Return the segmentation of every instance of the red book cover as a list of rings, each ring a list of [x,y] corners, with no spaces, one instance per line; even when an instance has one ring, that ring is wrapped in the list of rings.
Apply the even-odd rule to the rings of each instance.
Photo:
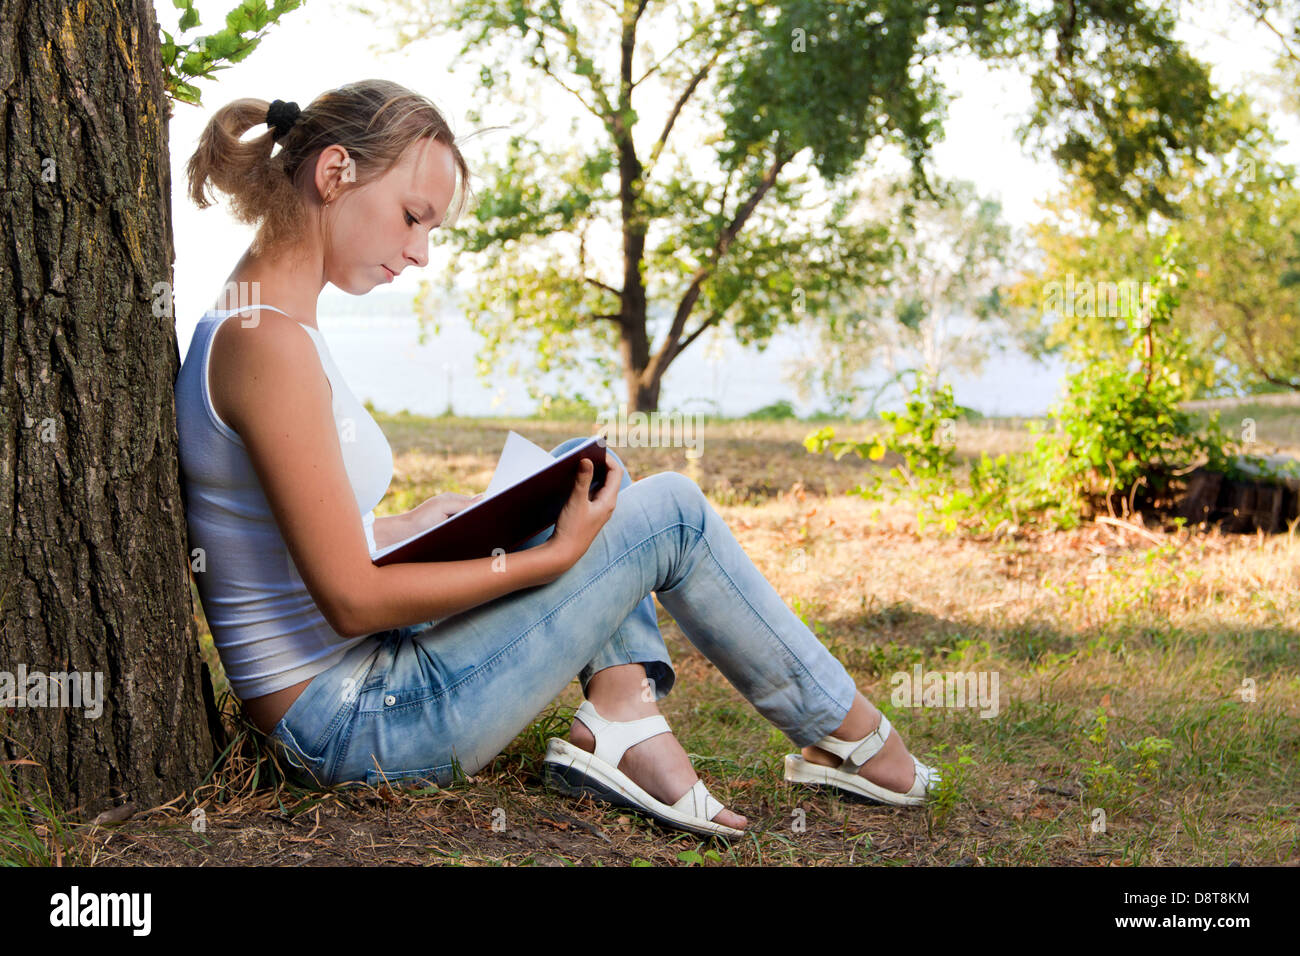
[[[594,463],[590,496],[594,498],[608,471],[605,461],[605,435],[596,435],[546,464],[513,481],[432,527],[386,547],[371,557],[376,566],[407,562],[434,562],[476,559],[506,552],[554,524],[573,491],[578,475],[578,462],[585,457]],[[499,470],[507,463],[504,452]],[[548,453],[534,445],[543,456]]]

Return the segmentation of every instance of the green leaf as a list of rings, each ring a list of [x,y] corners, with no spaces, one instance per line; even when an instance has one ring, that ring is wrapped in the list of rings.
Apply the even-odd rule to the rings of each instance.
[[[186,83],[178,82],[176,88],[175,98],[182,101],[198,105],[200,102],[200,92],[196,87]]]
[[[253,40],[241,48],[231,53],[228,58],[231,63],[237,63],[243,60],[251,54],[261,43],[257,40]],[[218,67],[218,69],[225,69],[228,67]]]
[[[225,30],[206,38],[206,49],[210,57],[215,61],[231,58],[242,42],[238,36],[230,31]]]
[[[196,75],[202,72],[211,59],[205,52],[196,50],[187,54],[182,61],[180,69],[182,73],[190,75]]]

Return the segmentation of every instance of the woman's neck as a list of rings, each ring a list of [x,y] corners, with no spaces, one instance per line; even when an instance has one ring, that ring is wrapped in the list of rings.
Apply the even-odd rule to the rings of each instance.
[[[281,310],[296,321],[315,328],[317,301],[324,282],[319,277],[319,266],[312,267],[310,257],[283,255],[273,260],[264,259],[246,251],[227,278],[218,302],[218,309],[226,311],[257,305],[269,305]]]

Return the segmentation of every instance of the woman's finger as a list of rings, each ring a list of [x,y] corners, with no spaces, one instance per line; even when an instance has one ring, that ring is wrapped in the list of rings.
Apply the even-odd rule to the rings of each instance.
[[[585,493],[588,492],[592,479],[594,471],[594,467],[589,459],[583,458],[579,460],[578,477],[577,475],[576,489]]]
[[[623,469],[612,456],[606,455],[607,472],[601,488],[598,492],[595,500],[603,503],[616,499],[621,483]]]

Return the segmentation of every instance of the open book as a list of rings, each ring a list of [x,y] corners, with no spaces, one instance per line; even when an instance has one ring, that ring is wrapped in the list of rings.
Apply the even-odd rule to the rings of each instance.
[[[604,435],[595,435],[557,458],[514,431],[510,431],[492,478],[482,498],[439,523],[380,550],[371,559],[377,567],[393,563],[468,560],[506,552],[554,524],[573,491],[577,479],[579,459],[588,458],[595,464],[590,494],[593,498],[607,474]]]

